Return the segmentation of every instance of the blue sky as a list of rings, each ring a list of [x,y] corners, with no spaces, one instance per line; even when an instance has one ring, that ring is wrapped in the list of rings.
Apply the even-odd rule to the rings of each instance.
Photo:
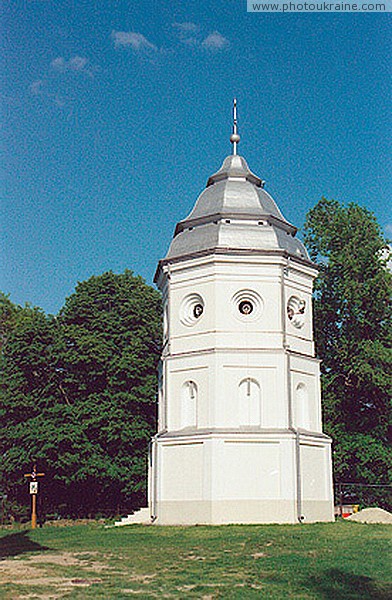
[[[391,14],[247,14],[245,1],[234,0],[149,2],[66,0],[4,0],[2,24],[2,112],[3,116],[2,205],[2,256],[0,287],[17,303],[29,302],[56,313],[79,281],[110,269],[118,273],[129,267],[151,283],[158,259],[165,256],[176,222],[187,215],[208,179],[230,152],[231,100],[237,95],[241,141],[239,149],[253,171],[268,182],[266,186],[288,220],[301,228],[307,211],[324,195],[344,202],[355,201],[373,210],[388,236],[392,238],[391,195]]]

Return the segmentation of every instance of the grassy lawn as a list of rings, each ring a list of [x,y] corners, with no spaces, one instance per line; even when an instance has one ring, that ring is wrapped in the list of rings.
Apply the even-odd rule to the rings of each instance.
[[[47,527],[33,531],[23,530],[0,530],[0,598],[5,600],[67,598],[78,599],[181,598],[218,599],[283,598],[339,600],[348,599],[392,599],[391,549],[392,527],[387,525],[368,525],[344,522],[332,524],[280,526],[163,527],[133,526],[106,529],[101,525],[86,525],[63,527]]]

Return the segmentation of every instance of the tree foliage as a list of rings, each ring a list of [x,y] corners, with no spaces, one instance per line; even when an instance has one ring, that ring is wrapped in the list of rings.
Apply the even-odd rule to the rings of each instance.
[[[22,484],[23,473],[30,470],[34,460],[46,474],[45,489],[47,509],[64,511],[70,514],[87,514],[106,507],[113,509],[120,504],[131,508],[145,503],[146,463],[148,442],[155,429],[156,401],[156,373],[160,350],[161,326],[161,311],[160,294],[129,271],[119,275],[109,272],[78,284],[75,291],[56,317],[46,315],[38,308],[14,306],[4,295],[1,299],[2,363],[3,378],[0,417],[1,421],[2,489],[21,502],[26,498],[26,483]]]
[[[353,202],[346,207],[333,200],[322,199],[308,214],[305,229],[305,241],[312,259],[318,263],[320,273],[315,285],[314,318],[317,352],[322,361],[322,381],[325,430],[332,436],[334,443],[334,472],[336,480],[344,482],[354,481],[371,484],[391,483],[388,468],[391,464],[389,441],[391,418],[391,367],[392,363],[391,332],[391,274],[386,265],[390,251],[373,214]],[[385,488],[377,497],[378,504],[388,505]]]

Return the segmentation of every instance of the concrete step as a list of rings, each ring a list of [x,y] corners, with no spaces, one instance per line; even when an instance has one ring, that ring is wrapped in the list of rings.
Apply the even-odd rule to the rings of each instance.
[[[115,526],[121,526],[133,524],[151,524],[150,511],[148,507],[143,507],[145,508],[141,508],[134,513],[127,516],[121,518],[121,521],[115,522]]]

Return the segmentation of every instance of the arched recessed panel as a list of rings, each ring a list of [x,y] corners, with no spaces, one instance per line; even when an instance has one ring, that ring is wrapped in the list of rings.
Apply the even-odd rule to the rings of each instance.
[[[198,391],[196,383],[192,381],[188,381],[183,384],[181,391],[181,428],[190,427],[197,427],[197,411]]]
[[[169,336],[169,315],[167,302],[164,306],[163,313],[163,336],[164,342],[166,341]]]
[[[295,395],[296,419],[296,426],[305,429],[310,429],[310,417],[309,396],[307,388],[304,383],[300,383],[296,386]]]
[[[159,430],[166,428],[165,409],[164,387],[163,385],[163,365],[161,359],[158,365],[158,426]]]
[[[239,395],[239,410],[240,426],[261,426],[261,392],[260,387],[257,381],[251,378],[246,378],[240,382],[238,391]]]

